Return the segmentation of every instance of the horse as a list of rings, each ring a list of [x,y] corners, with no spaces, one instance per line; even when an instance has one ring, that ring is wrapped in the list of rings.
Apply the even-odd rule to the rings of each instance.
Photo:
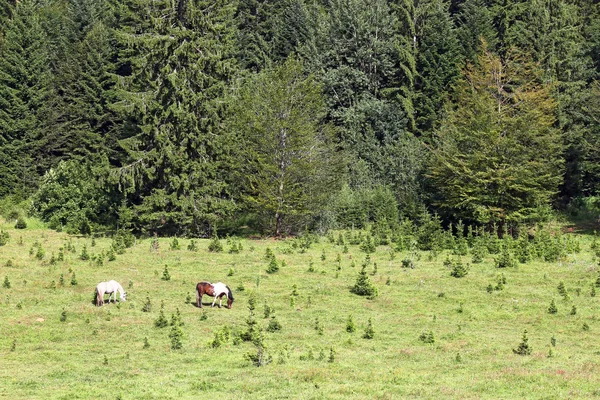
[[[114,301],[117,302],[117,292],[120,292],[120,301],[126,301],[126,293],[121,285],[117,282],[113,280],[108,281],[110,282],[101,282],[97,285],[96,290],[96,306],[100,306],[104,305],[104,294],[107,293],[109,294],[109,304],[112,297],[114,293]]]
[[[223,295],[227,295],[227,308],[231,309],[234,298],[231,290],[228,286],[221,282],[213,284],[204,281],[200,282],[196,285],[196,303],[198,308],[203,308],[202,303],[202,296],[205,294],[211,296],[215,296],[211,307],[214,307],[217,298],[219,298],[219,308],[221,308]]]

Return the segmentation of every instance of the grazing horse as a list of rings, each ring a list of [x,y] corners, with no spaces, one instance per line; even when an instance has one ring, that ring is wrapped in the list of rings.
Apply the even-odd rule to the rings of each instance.
[[[196,292],[197,306],[202,309],[202,296],[205,294],[211,296],[215,296],[211,307],[214,307],[217,298],[219,298],[219,308],[222,304],[222,297],[227,294],[227,308],[231,309],[232,304],[234,300],[231,289],[223,283],[219,282],[214,284],[207,282],[199,282],[196,286]]]
[[[107,293],[109,294],[109,303],[114,293],[114,300],[116,303],[117,297],[117,292],[119,292],[121,301],[126,301],[126,293],[121,285],[117,282],[113,280],[108,281],[110,282],[101,282],[97,285],[96,290],[96,306],[100,306],[104,304],[104,294]]]

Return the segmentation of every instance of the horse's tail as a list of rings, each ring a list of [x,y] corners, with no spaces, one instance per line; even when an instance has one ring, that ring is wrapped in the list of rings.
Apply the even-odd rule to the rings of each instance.
[[[196,303],[199,308],[200,305],[200,297],[199,286],[199,282],[196,286]]]
[[[100,304],[100,294],[98,288],[99,287],[96,287],[95,292],[96,296],[95,297],[95,301],[97,308]]]

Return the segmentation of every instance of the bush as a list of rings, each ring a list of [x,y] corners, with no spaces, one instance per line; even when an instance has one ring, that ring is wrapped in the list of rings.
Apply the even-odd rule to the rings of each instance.
[[[520,355],[530,355],[532,351],[532,350],[528,343],[527,332],[527,330],[524,330],[521,342],[517,348],[518,349],[513,349],[513,353]]]
[[[351,288],[351,292],[358,295],[363,296],[367,296],[372,298],[378,295],[378,291],[376,287],[372,284],[366,271],[366,264],[364,264],[357,278],[355,285]]]
[[[467,275],[468,273],[468,265],[466,268],[462,263],[460,259],[453,263],[452,269],[450,275],[456,278],[461,278]]]
[[[25,229],[27,228],[27,224],[24,218],[20,216],[17,221],[15,225],[15,228],[18,229]]]
[[[432,331],[428,331],[430,332],[424,332],[419,336],[419,340],[423,342],[428,344],[432,344],[435,343],[435,339],[434,335]]]
[[[495,262],[495,266],[498,268],[504,268],[517,267],[517,261],[516,261],[506,245],[503,245],[501,248],[500,254],[498,258],[494,260]]]

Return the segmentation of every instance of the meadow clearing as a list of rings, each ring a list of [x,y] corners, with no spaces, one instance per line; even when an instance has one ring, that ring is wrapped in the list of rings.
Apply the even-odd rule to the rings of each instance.
[[[578,249],[551,262],[537,258],[514,267],[496,268],[497,254],[486,254],[481,263],[472,263],[471,250],[460,258],[469,271],[461,278],[451,276],[452,267],[446,260],[459,260],[451,251],[389,251],[395,244],[377,246],[374,253],[366,253],[359,244],[340,244],[337,232],[309,243],[296,239],[221,239],[223,252],[209,252],[210,240],[176,239],[180,248],[176,250],[173,238],[140,238],[110,261],[113,238],[71,236],[44,228],[38,221],[28,219],[28,228],[20,230],[2,219],[0,229],[10,237],[0,251],[0,398],[14,399],[82,399],[93,398],[154,399],[211,398],[260,399],[537,398],[589,398],[600,396],[600,341],[598,261],[592,235],[569,234]],[[209,308],[213,298],[204,297],[204,310],[195,306],[195,284],[201,280],[226,282],[236,298],[232,308]],[[114,278],[127,290],[127,302],[96,307],[93,302],[95,284]],[[250,298],[255,299],[253,318],[262,331],[265,365],[256,367],[246,354],[256,355],[257,344],[241,339],[248,328]],[[371,298],[350,293],[363,265],[379,295]],[[279,270],[269,274],[268,248],[273,252]],[[162,310],[167,326],[156,327]],[[173,350],[173,331],[180,347]],[[356,331],[347,331],[350,317]],[[90,258],[82,261],[84,246]],[[373,331],[366,335],[370,319]],[[414,269],[405,263],[412,258]],[[553,303],[557,312],[548,312]]]

